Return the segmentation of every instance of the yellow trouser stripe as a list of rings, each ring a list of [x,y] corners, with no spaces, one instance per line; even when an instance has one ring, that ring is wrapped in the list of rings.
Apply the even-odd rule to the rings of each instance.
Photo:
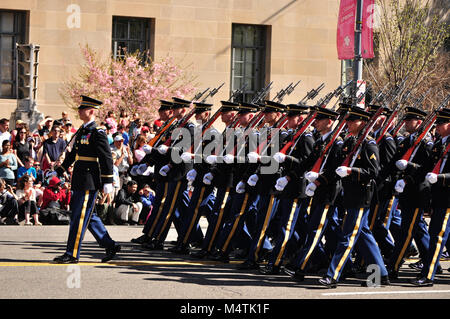
[[[227,202],[227,199],[229,195],[229,188],[227,188],[225,193],[223,202],[222,203],[218,218],[216,222],[216,223],[213,234],[210,240],[208,247],[208,251],[210,251],[213,243],[217,234],[217,232],[221,223],[222,218],[223,216],[223,212]]]
[[[179,190],[181,185],[181,181],[178,181],[176,187],[175,192],[172,200],[170,208],[163,225],[157,237],[157,240],[159,240],[161,235],[164,231],[172,214],[176,200],[177,200]]]
[[[78,227],[76,239],[74,245],[73,252],[72,256],[76,259],[79,247],[81,235],[83,227],[86,210],[89,197],[89,191],[88,189],[85,193],[85,198],[83,204],[79,222]]]
[[[374,225],[374,223],[376,219],[376,217],[378,213],[379,207],[379,203],[377,203],[375,207],[375,208],[372,218],[370,226],[369,225],[370,230],[372,230]]]
[[[441,230],[438,236],[438,240],[434,254],[430,265],[429,270],[427,277],[429,279],[431,279],[435,264],[437,260],[438,255],[441,248],[442,242],[442,238],[444,234],[447,227],[448,220],[450,212],[450,208],[447,208],[444,220],[442,226]]]
[[[339,262],[334,274],[333,279],[336,280],[343,265],[353,246],[355,238],[358,232],[360,224],[363,214],[364,208],[360,208],[354,229],[353,230],[348,246],[345,251]]]
[[[325,209],[323,211],[318,228],[312,244],[301,266],[301,270],[304,270],[309,259],[317,244],[321,234],[329,208],[329,205],[326,205]]]
[[[387,227],[388,219],[389,221],[390,214],[392,207],[394,199],[394,197],[392,197],[389,203],[387,210],[387,212],[386,216],[384,220],[384,227]]]
[[[257,245],[254,255],[255,256],[255,260],[258,260],[258,255],[262,241],[263,241],[270,217],[275,197],[274,195],[271,195],[268,209],[267,209],[265,218],[264,222]]]
[[[397,272],[400,263],[403,258],[404,255],[406,250],[409,245],[412,235],[412,231],[418,214],[419,208],[416,208],[414,212],[413,218],[410,225],[408,230],[408,234],[406,240],[403,245],[402,249],[398,257],[397,258],[394,268],[394,270],[396,270]]]
[[[160,205],[156,216],[152,226],[147,235],[149,237],[151,237],[153,233],[159,219],[165,202],[168,190],[168,182],[165,182],[164,191],[163,197],[162,197]]]
[[[194,214],[190,224],[187,232],[185,235],[183,242],[183,244],[186,244],[196,220],[198,213],[199,207],[202,202],[204,193],[205,191],[205,187],[203,187],[202,186],[201,191],[197,204],[195,208]]]
[[[275,262],[275,267],[276,265],[277,267],[281,260],[282,255],[283,256],[287,241],[288,241],[291,230],[293,218],[297,207],[297,203],[298,199],[295,199],[291,210],[289,219],[286,227],[285,236],[279,253]]]
[[[222,252],[225,252],[233,236],[238,224],[241,217],[245,211],[245,208],[247,204],[249,194],[248,196],[247,192],[244,197],[244,200],[238,217],[235,221],[234,223],[231,231],[222,249]]]

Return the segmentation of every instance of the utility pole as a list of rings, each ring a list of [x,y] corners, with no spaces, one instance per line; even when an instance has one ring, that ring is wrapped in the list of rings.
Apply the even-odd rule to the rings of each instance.
[[[363,0],[357,0],[356,16],[355,39],[355,51],[353,67],[354,91],[357,97],[360,94],[357,91],[357,89],[362,80],[363,65],[361,44],[362,42],[362,27],[363,23],[362,19],[363,13]],[[360,87],[365,91],[365,85]]]

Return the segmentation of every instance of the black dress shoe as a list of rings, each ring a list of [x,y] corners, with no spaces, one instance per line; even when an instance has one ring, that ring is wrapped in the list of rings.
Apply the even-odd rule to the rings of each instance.
[[[391,280],[397,280],[398,278],[398,271],[392,270],[391,269],[388,273],[388,278]]]
[[[258,264],[256,262],[247,260],[246,261],[238,265],[237,268],[239,270],[249,270],[258,269]]]
[[[64,254],[53,259],[54,262],[60,264],[71,264],[78,263],[78,259],[65,253],[66,254]]]
[[[115,244],[114,247],[106,249],[106,256],[102,259],[102,263],[108,262],[108,261],[112,260],[121,249],[121,246],[117,244]]]
[[[149,237],[144,234],[145,235],[139,236],[141,237],[131,239],[131,241],[132,243],[141,244],[141,245],[148,242],[150,239]]]
[[[202,249],[201,250],[194,252],[193,252],[189,255],[193,258],[198,259],[202,259],[208,255],[210,253],[206,250]]]
[[[423,264],[421,260],[417,261],[419,262],[409,264],[408,266],[413,269],[420,271],[422,270],[423,266]]]
[[[422,277],[417,279],[411,280],[411,282],[414,286],[423,287],[429,287],[433,286],[433,281],[425,277]]]
[[[286,269],[285,267],[284,272],[287,274],[292,277],[295,281],[299,282],[303,282],[305,278],[305,272],[299,268],[293,271],[292,269]]]
[[[389,276],[381,276],[380,281],[380,286],[386,286],[390,285],[390,283]],[[370,280],[370,282],[366,280],[362,283],[361,284],[362,287],[375,287],[379,285],[376,285],[372,282]]]
[[[266,266],[259,268],[259,273],[265,275],[275,275],[280,273],[280,268],[279,266],[275,266],[270,264],[267,264]]]
[[[169,249],[168,250],[173,253],[186,255],[189,254],[189,248],[185,245],[181,244],[179,245],[178,245]]]
[[[226,263],[229,263],[230,260],[229,255],[221,252],[215,254],[207,257],[209,260]]]
[[[319,278],[319,283],[327,288],[337,288],[337,284],[336,280],[335,280],[330,277],[326,276],[320,279]]]

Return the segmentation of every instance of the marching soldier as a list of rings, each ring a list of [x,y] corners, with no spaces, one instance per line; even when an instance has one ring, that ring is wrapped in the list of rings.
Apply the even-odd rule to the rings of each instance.
[[[63,176],[72,164],[74,165],[71,183],[72,193],[70,207],[72,213],[66,250],[64,254],[54,259],[55,263],[78,263],[82,243],[86,229],[90,231],[101,247],[106,248],[106,255],[101,262],[106,262],[114,258],[116,254],[122,248],[111,238],[101,220],[94,211],[97,194],[101,189],[105,193],[113,193],[113,164],[110,146],[104,129],[97,126],[95,120],[96,112],[101,106],[102,102],[86,96],[81,96],[81,103],[78,109],[78,114],[83,123],[73,140],[71,148],[66,155],[62,165],[56,168],[58,175]]]
[[[188,206],[182,214],[182,227],[176,245],[169,251],[176,253],[185,254],[189,254],[189,245],[191,241],[191,236],[194,230],[199,228],[198,222],[201,216],[202,202],[208,203],[212,199],[214,202],[213,186],[203,184],[203,176],[210,166],[204,161],[203,154],[194,149],[194,153],[185,152],[182,155],[183,162],[188,163],[194,161],[193,168],[187,173],[186,178],[188,182],[192,185],[194,189],[190,198]],[[210,115],[212,104],[195,102],[195,117],[198,122],[201,122],[202,130]],[[213,143],[218,134],[218,130],[210,128],[207,132],[203,134],[201,144],[201,151],[205,150],[211,142]],[[192,143],[196,148],[196,143]]]
[[[343,236],[338,243],[327,272],[323,278],[318,282],[328,288],[336,288],[345,266],[350,258],[355,244],[358,239],[361,239],[361,249],[368,264],[375,264],[379,266],[381,277],[381,284],[385,285],[389,284],[388,273],[377,244],[368,226],[368,222],[367,218],[374,189],[374,181],[378,174],[379,170],[379,152],[375,141],[372,137],[367,136],[360,146],[359,151],[350,159],[349,166],[340,166],[336,169],[336,173],[342,179],[343,195],[342,204],[347,214],[343,224]],[[358,108],[352,108],[347,119],[348,135],[342,146],[342,159],[346,158],[352,152],[356,145],[356,139],[367,124],[370,118],[370,113],[364,111]]]
[[[273,243],[273,248],[268,258],[268,264],[259,270],[261,274],[278,274],[285,254],[288,243],[295,232],[297,221],[300,213],[303,220],[305,217],[309,200],[304,194],[304,179],[301,171],[300,166],[311,152],[314,141],[314,137],[312,132],[306,131],[298,139],[292,147],[290,153],[286,155],[280,152],[274,155],[274,159],[282,165],[283,176],[277,179],[274,190],[278,191],[279,206],[275,217],[279,220],[275,224]],[[284,141],[291,141],[294,136],[295,129],[301,126],[309,113],[309,106],[298,104],[292,104],[287,106],[287,116],[288,120],[287,125],[289,135]],[[304,235],[300,233],[300,238]]]
[[[305,191],[307,196],[311,196],[312,199],[305,243],[291,266],[285,268],[285,272],[299,281],[303,281],[307,267],[314,255],[313,253],[317,249],[326,230],[330,219],[337,212],[334,206],[334,202],[340,190],[340,183],[334,170],[340,165],[340,149],[343,143],[342,138],[337,136],[327,154],[328,155],[320,173],[313,174],[309,172],[305,175],[309,182]],[[331,136],[333,124],[339,113],[323,108],[318,108],[316,117],[313,125],[320,134],[320,137],[316,140],[310,155],[302,164],[302,171],[311,169],[319,157],[322,150],[325,146]]]
[[[437,112],[436,125],[436,131],[440,137],[436,142],[431,152],[431,160],[428,166],[426,180],[431,184],[432,212],[431,220],[429,228],[430,240],[430,244],[426,256],[423,260],[423,266],[420,275],[417,279],[412,280],[412,284],[416,286],[432,286],[442,252],[449,235],[450,197],[450,163],[449,159],[450,139],[450,109],[444,109]]]
[[[401,222],[400,237],[395,242],[394,250],[390,259],[388,265],[390,279],[397,279],[400,266],[413,238],[418,246],[421,258],[425,257],[429,244],[429,237],[423,215],[424,211],[430,207],[430,185],[425,179],[426,172],[420,168],[424,166],[429,160],[433,143],[431,135],[427,134],[420,142],[413,155],[409,161],[401,159],[408,149],[413,146],[416,136],[418,135],[417,130],[422,122],[426,118],[427,113],[414,107],[407,107],[405,118],[405,129],[410,135],[405,137],[398,147],[395,164],[400,171],[400,178],[395,185],[395,189],[399,195],[398,195],[401,214]]]

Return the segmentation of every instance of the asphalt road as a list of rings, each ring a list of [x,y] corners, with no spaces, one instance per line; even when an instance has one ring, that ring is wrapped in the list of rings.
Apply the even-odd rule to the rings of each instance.
[[[173,299],[187,300],[194,299],[215,301],[253,299],[266,300],[343,299],[448,299],[450,295],[450,273],[446,270],[450,265],[450,261],[441,261],[445,273],[437,277],[434,287],[422,288],[414,288],[407,282],[417,274],[406,265],[417,260],[410,259],[403,266],[399,281],[387,287],[365,288],[359,286],[362,280],[350,279],[343,282],[335,289],[325,289],[317,283],[319,276],[309,277],[304,283],[296,283],[284,274],[266,277],[260,275],[257,271],[243,272],[235,269],[237,261],[225,264],[208,261],[196,261],[187,256],[175,255],[167,251],[145,251],[130,242],[131,238],[138,237],[141,233],[141,226],[107,226],[110,236],[123,245],[122,251],[115,260],[103,264],[99,261],[104,255],[104,250],[99,248],[91,234],[87,233],[81,252],[80,264],[74,265],[58,265],[51,262],[54,257],[64,252],[69,226],[0,226],[0,299],[7,299],[119,299],[123,300],[130,299],[168,300]],[[166,242],[176,239],[176,231],[172,228]]]

